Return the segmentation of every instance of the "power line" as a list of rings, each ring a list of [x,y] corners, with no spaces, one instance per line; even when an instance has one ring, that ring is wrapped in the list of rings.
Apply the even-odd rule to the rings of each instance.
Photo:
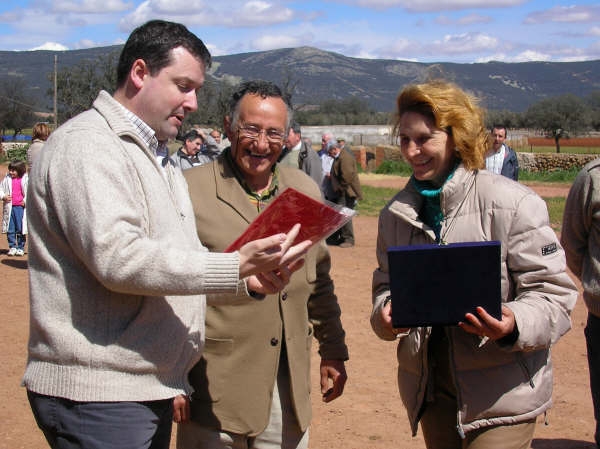
[[[25,106],[31,109],[35,109],[36,107],[32,105],[27,104],[9,97],[2,95],[0,95],[0,98],[7,100],[16,104],[21,104],[19,105]]]

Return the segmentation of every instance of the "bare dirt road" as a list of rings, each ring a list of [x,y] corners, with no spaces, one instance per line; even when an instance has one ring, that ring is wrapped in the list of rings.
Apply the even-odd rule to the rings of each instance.
[[[331,248],[333,264],[332,274],[341,306],[351,358],[347,365],[349,378],[344,395],[333,403],[325,404],[320,401],[318,381],[318,358],[313,356],[313,406],[314,413],[310,444],[310,449],[415,449],[425,447],[420,434],[413,438],[397,390],[395,380],[395,343],[378,340],[371,330],[369,323],[371,274],[375,266],[374,250],[377,228],[377,218],[357,216],[354,223],[357,245],[352,248]],[[36,426],[28,406],[24,389],[19,385],[25,362],[28,322],[27,258],[8,257],[6,240],[3,235],[0,239],[0,283],[2,307],[0,311],[0,340],[1,344],[0,385],[4,399],[0,407],[0,449],[34,449],[46,447],[41,433]],[[547,425],[539,418],[532,448],[537,449],[592,449],[594,422],[589,387],[584,334],[586,311],[583,303],[580,299],[572,316],[573,328],[553,349],[553,362],[555,367],[554,406],[547,415]],[[407,180],[400,178],[372,176],[362,181],[374,186],[402,187]],[[533,187],[543,196],[565,196],[569,186],[538,186]]]

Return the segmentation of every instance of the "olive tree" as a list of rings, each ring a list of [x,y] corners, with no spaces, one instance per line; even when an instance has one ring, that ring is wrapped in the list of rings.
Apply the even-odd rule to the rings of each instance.
[[[116,68],[118,61],[118,52],[113,52],[95,59],[86,59],[73,66],[63,68],[56,73],[57,96],[58,122],[62,123],[74,116],[90,108],[100,90],[105,90],[112,93],[116,87]],[[48,76],[53,77],[54,73]]]
[[[590,108],[582,99],[572,94],[566,94],[561,96],[549,98],[536,103],[529,107],[525,114],[528,125],[534,127],[544,130],[546,135],[554,139],[556,147],[556,152],[560,154],[560,139],[567,138],[571,135],[589,129],[591,124],[590,115]]]
[[[25,81],[19,77],[11,76],[0,80],[0,128],[3,134],[6,129],[12,129],[15,135],[20,133],[25,128],[30,127],[35,119],[33,111],[34,111],[33,101],[27,94]]]

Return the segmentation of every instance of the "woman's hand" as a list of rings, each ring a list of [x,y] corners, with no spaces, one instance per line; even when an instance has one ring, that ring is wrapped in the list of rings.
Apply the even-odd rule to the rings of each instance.
[[[384,326],[387,329],[392,333],[396,335],[408,332],[410,328],[394,328],[392,324],[392,308],[391,299],[385,299],[383,305],[381,308],[381,319]]]
[[[477,316],[468,312],[465,316],[465,321],[458,324],[466,332],[488,338],[489,340],[496,341],[512,333],[515,326],[515,319],[514,314],[511,309],[503,305],[502,308],[502,320],[497,320],[492,316],[482,307],[477,307]]]

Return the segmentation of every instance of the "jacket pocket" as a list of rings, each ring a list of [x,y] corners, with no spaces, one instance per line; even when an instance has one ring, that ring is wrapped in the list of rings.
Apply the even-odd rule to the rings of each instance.
[[[233,348],[234,343],[232,339],[216,339],[206,338],[204,350],[202,359],[192,368],[189,375],[189,379],[191,384],[194,389],[193,400],[203,402],[218,402],[223,396],[228,380],[228,375],[231,371],[228,367]]]

